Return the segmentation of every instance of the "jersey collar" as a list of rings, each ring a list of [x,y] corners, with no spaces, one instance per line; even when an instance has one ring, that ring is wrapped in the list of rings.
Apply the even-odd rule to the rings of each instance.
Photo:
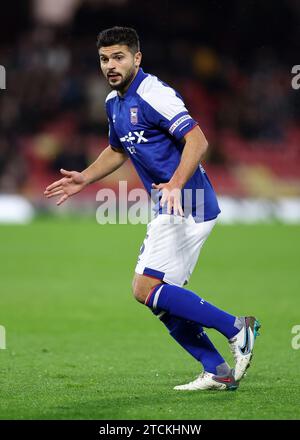
[[[145,74],[142,68],[139,68],[139,69],[134,79],[131,83],[125,94],[122,97],[118,94],[119,99],[126,99],[126,98],[135,94],[137,89],[142,81],[149,75]]]

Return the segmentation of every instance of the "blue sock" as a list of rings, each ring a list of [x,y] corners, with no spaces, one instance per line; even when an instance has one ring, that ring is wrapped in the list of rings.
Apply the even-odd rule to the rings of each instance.
[[[148,307],[154,310],[157,309],[169,312],[170,315],[183,319],[196,322],[202,326],[209,328],[213,328],[222,333],[225,337],[229,339],[236,335],[240,331],[235,325],[236,317],[221,310],[199,297],[191,291],[177,286],[165,284],[160,284],[152,289],[145,302]]]
[[[210,340],[200,325],[194,322],[186,321],[171,315],[167,312],[162,312],[156,309],[153,313],[158,316],[160,320],[164,323],[172,337],[189,353],[197,360],[202,363],[204,370],[213,374],[219,374],[220,368],[223,364],[223,369],[229,370],[225,360],[219,353]]]

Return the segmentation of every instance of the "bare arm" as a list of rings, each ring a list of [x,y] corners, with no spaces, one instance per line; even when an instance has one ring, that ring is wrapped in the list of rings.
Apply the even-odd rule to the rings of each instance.
[[[61,196],[57,202],[57,206],[61,204],[69,197],[83,190],[86,186],[103,178],[110,174],[122,166],[122,165],[129,157],[121,151],[115,150],[109,145],[90,166],[80,173],[81,172],[74,171],[60,170],[65,177],[53,183],[47,187],[44,193],[47,198],[50,198],[54,196]]]
[[[120,150],[114,150],[110,145],[104,150],[103,150],[96,160],[87,168],[83,171],[81,173],[84,177],[87,185],[95,182],[102,179],[116,170],[121,167],[128,157],[125,153]]]
[[[186,142],[183,150],[180,163],[178,167],[172,177],[169,183],[173,186],[182,189],[195,172],[198,166],[208,147],[208,143],[204,135],[199,126],[196,126],[184,137]]]
[[[172,206],[174,210],[174,214],[180,213],[179,214],[183,215],[183,211],[181,206],[180,199],[181,190],[194,173],[207,149],[208,143],[204,135],[198,125],[184,136],[185,141],[185,145],[182,153],[181,160],[177,168],[169,182],[156,185],[154,183],[153,188],[163,190],[162,194],[161,205],[162,207],[167,201],[167,212],[171,213]]]

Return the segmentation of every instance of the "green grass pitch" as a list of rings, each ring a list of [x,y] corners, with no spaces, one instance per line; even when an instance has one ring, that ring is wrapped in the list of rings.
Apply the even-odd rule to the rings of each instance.
[[[0,324],[6,327],[7,350],[0,350],[0,419],[254,419],[300,419],[299,397],[300,393],[300,351],[292,348],[292,327],[300,323],[299,267],[300,255],[300,226],[268,225],[240,226],[216,226],[204,247],[189,287],[207,300],[235,315],[256,314],[262,323],[261,336],[257,339],[252,366],[237,392],[181,392],[173,390],[173,386],[194,379],[201,370],[200,365],[170,337],[165,327],[143,306],[134,300],[131,293],[131,280],[140,246],[146,230],[145,225],[114,225],[100,226],[93,220],[42,219],[27,226],[0,226],[1,255],[0,278]],[[213,331],[207,331],[231,365],[231,355],[225,338]]]

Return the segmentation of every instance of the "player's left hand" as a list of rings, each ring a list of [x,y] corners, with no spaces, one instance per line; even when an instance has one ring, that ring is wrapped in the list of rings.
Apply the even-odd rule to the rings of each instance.
[[[162,197],[160,202],[160,206],[163,207],[167,202],[167,214],[171,214],[173,208],[173,212],[175,216],[176,215],[184,216],[184,214],[181,203],[181,191],[179,188],[175,187],[169,182],[168,183],[154,184],[153,182],[152,187],[154,189],[161,190],[162,192]]]

